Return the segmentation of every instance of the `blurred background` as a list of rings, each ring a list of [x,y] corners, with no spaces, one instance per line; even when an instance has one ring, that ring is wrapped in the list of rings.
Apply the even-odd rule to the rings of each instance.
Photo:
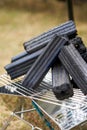
[[[11,58],[24,50],[23,45],[23,43],[36,36],[44,32],[67,21],[68,21],[68,17],[67,0],[0,0],[0,75],[4,73],[5,73],[4,66],[9,63],[10,63]],[[87,44],[87,0],[73,0],[73,6],[74,18],[78,32],[79,36],[81,36],[86,46]],[[8,96],[0,96],[0,128],[2,127],[4,120],[8,117],[12,106],[11,105],[14,104],[16,99],[13,98]],[[12,123],[11,126],[8,127],[8,130],[30,130],[25,125],[20,122],[20,125],[16,125],[19,124],[19,121],[15,119]],[[46,130],[45,128],[42,129]],[[10,105],[9,104],[10,101]]]

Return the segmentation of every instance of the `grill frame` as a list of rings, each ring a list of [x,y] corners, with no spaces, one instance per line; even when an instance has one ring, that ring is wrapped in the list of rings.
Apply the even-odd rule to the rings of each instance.
[[[70,98],[63,100],[57,100],[53,94],[52,89],[52,88],[51,84],[52,86],[51,69],[45,77],[40,86],[41,87],[37,87],[37,89],[32,91],[34,91],[34,94],[31,90],[27,90],[27,92],[31,92],[30,95],[26,95],[26,93],[22,92],[19,92],[19,95],[17,96],[22,96],[28,98],[32,101],[36,103],[37,107],[45,114],[57,125],[58,125],[61,130],[73,130],[78,127],[78,129],[76,130],[79,130],[79,126],[80,128],[87,120],[87,101],[86,103],[87,99],[87,96],[84,96],[82,92],[78,89],[74,89],[74,96]],[[4,74],[0,76],[0,88],[2,85],[9,86],[5,88],[8,89],[8,87],[11,92],[13,91],[13,96],[15,91],[18,92],[18,90],[16,89],[19,89],[21,91],[22,88],[23,89],[23,92],[25,89],[21,85],[21,81],[23,77],[23,76],[19,78],[12,81],[10,78],[7,74]],[[69,111],[70,111],[75,114],[79,110],[79,112],[77,114],[78,117],[77,118],[85,118],[78,121],[78,119],[75,124],[72,125],[67,127],[62,124],[63,121],[64,123],[64,119],[62,119],[62,116],[60,120],[59,119],[59,115],[61,115],[63,116],[63,113],[64,115],[63,111],[67,112],[68,111],[67,117],[68,115],[69,117]],[[50,107],[54,106],[53,110],[54,112],[52,115],[51,110],[48,111],[46,110],[48,107],[50,108]],[[85,112],[85,117],[84,114],[82,115],[79,114],[82,112],[86,111]],[[54,111],[54,108],[58,108],[58,110]],[[45,107],[46,105],[47,103],[47,108],[46,107],[44,109],[44,105]],[[47,85],[49,85],[49,88],[47,88]],[[21,89],[20,89],[17,87],[20,87]],[[67,120],[69,118],[68,116]],[[76,117],[74,117],[75,120]],[[20,82],[18,82],[19,81],[20,79]],[[50,98],[51,95],[51,100]],[[68,121],[67,123],[69,124]],[[17,85],[17,81],[18,83]],[[73,115],[75,116],[77,115]]]

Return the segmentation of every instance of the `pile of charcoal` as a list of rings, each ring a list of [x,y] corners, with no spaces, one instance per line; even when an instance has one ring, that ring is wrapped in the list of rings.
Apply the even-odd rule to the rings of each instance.
[[[86,65],[87,59],[87,50],[82,40],[77,34],[77,32],[75,24],[73,21],[69,21],[48,31],[38,36],[23,44],[25,51],[19,54],[11,59],[11,63],[5,66],[5,69],[12,79],[18,78],[20,76],[25,75],[24,80],[23,78],[22,84],[25,88],[30,89],[28,88],[34,89],[38,87],[45,76],[48,72],[51,67],[52,71],[52,90],[54,93],[57,99],[63,100],[64,99],[73,96],[73,87],[81,89],[85,96],[87,93],[87,63]]]

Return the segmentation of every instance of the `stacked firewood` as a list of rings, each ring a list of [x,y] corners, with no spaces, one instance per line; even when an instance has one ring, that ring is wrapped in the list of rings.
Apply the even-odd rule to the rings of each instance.
[[[85,45],[82,40],[77,34],[76,26],[75,25],[73,21],[69,21],[48,31],[28,41],[23,44],[25,51],[16,56],[11,58],[11,63],[5,66],[5,69],[12,79],[18,78],[20,76],[25,75],[25,76],[22,82],[23,87],[29,89],[31,88],[32,90],[37,88],[40,84],[45,76],[48,72],[51,67],[52,71],[52,90],[57,98],[58,99],[62,100],[69,97],[73,96],[73,87],[81,89],[85,96],[87,93],[87,63],[86,65],[87,59],[87,50]]]

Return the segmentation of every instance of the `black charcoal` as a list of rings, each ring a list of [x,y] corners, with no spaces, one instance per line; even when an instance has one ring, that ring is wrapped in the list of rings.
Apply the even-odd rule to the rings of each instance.
[[[50,36],[53,32],[54,33],[53,35],[55,34],[54,32],[57,31],[60,33],[58,34],[66,34],[71,38],[75,37],[77,32],[75,26],[74,22],[72,21],[68,21],[70,22],[66,22],[66,23],[61,25],[61,26],[56,27],[45,33],[44,33],[41,35],[29,41],[30,46],[36,47],[36,49],[30,54],[26,53],[28,52],[23,52],[12,58],[11,62],[10,64],[5,66],[5,69],[7,72],[11,77],[11,79],[13,79],[23,75],[27,73],[27,72],[30,68],[30,67],[35,61],[41,53],[40,54],[41,50],[43,51],[44,47],[43,49],[41,49],[42,47],[40,47],[38,48],[39,45],[43,46],[41,45],[45,42],[43,41],[46,40],[46,42],[51,40],[48,39],[51,39]],[[43,39],[44,37],[45,39]],[[27,43],[26,44],[27,46]],[[42,44],[39,44],[40,43]]]
[[[49,31],[42,34],[36,37],[29,41],[24,43],[24,47],[27,52],[30,53],[35,52],[35,51],[40,49],[46,46],[47,44],[55,34],[62,35],[67,35],[70,39],[75,37],[77,33],[75,25],[73,21],[69,21],[61,25],[50,30]]]
[[[23,75],[26,73],[34,62],[36,58],[40,55],[43,50],[40,50],[30,55],[27,55],[27,56],[13,62],[9,64],[4,67],[8,74],[10,75],[11,79],[13,79]]]
[[[66,44],[67,44],[67,42],[65,38],[60,37],[56,35],[54,37],[45,48],[42,53],[38,58],[31,68],[26,75],[23,81],[22,85],[27,88],[29,89],[30,88],[36,88],[40,83],[50,68],[54,62],[57,57],[57,56],[59,53],[62,47]]]
[[[72,39],[71,38],[70,43],[72,43],[79,52],[81,54],[85,53],[86,51],[86,47],[81,38],[80,37],[76,37]]]
[[[60,53],[58,57],[59,57],[60,60],[68,72],[72,77],[72,78],[77,85],[82,91],[86,96],[87,92],[87,64],[76,49],[73,44],[68,45],[64,46]]]
[[[74,81],[72,78],[71,83],[73,87],[74,88],[79,89],[77,85]]]
[[[25,54],[25,57],[24,54],[23,56],[24,52],[19,54],[18,56],[14,57],[12,62],[13,62],[15,63],[10,63],[10,64],[5,66],[5,68],[8,74],[10,75],[11,79],[14,79],[27,73],[30,68],[36,60],[38,57],[42,52],[40,49],[39,51],[35,50],[37,51],[31,54],[27,54],[26,56],[27,51]],[[78,39],[80,38],[74,38],[73,37],[72,42],[71,41],[70,39],[70,42],[73,43],[77,50],[79,51],[80,50],[79,54],[81,51],[80,49],[78,50],[77,45],[76,47],[77,43],[77,40],[79,45],[80,43],[80,39],[78,42]],[[87,49],[85,53],[83,50],[83,54],[82,52],[81,55],[86,62],[87,62]],[[21,57],[22,56],[24,57]],[[18,59],[15,59],[16,58]]]
[[[11,58],[11,62],[13,62],[22,58],[27,56],[29,54],[25,51]]]
[[[87,64],[87,50],[86,48],[86,52],[82,53],[81,55],[86,62]]]
[[[73,96],[73,90],[70,79],[68,72],[66,70],[59,60],[56,60],[52,67],[52,81],[53,89],[52,89],[57,99],[62,100],[70,97]]]

